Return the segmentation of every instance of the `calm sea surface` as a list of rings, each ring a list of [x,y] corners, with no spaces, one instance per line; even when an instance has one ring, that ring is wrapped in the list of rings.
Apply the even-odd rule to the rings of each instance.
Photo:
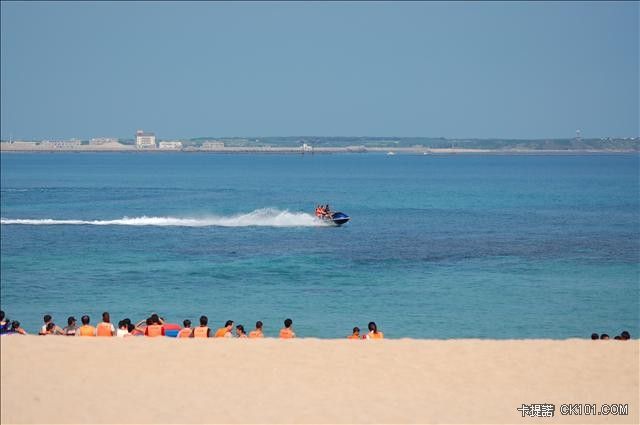
[[[363,328],[373,319],[388,337],[448,338],[553,338],[588,337],[592,331],[616,334],[625,329],[639,336],[640,221],[639,160],[638,155],[548,156],[458,156],[314,155],[120,154],[59,154],[1,154],[1,306],[10,318],[20,320],[27,330],[35,333],[45,312],[53,315],[56,323],[63,326],[67,316],[89,314],[94,322],[105,309],[116,322],[126,316],[138,321],[155,311],[173,323],[206,314],[215,328],[230,318],[250,329],[257,319],[264,321],[267,335],[275,335],[285,317],[292,317],[298,336],[344,337],[354,325]],[[327,203],[352,216],[352,221],[339,229],[317,223],[312,214],[316,203]]]

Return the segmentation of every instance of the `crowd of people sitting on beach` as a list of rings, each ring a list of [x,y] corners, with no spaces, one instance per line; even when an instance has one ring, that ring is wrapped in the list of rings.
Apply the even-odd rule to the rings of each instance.
[[[234,326],[234,321],[228,320],[214,332],[208,325],[208,318],[204,315],[200,317],[198,326],[192,326],[191,320],[185,319],[182,326],[166,323],[164,319],[155,313],[148,318],[134,324],[129,318],[119,320],[117,329],[112,323],[108,312],[103,312],[102,321],[95,326],[90,324],[90,317],[86,315],[81,316],[81,325],[77,325],[77,320],[72,316],[68,317],[66,326],[61,328],[54,323],[51,315],[44,315],[43,324],[38,333],[40,335],[87,336],[92,337],[97,336],[118,337],[141,336],[151,337],[168,336],[183,338],[264,338],[263,321],[257,321],[254,329],[247,333],[242,323]],[[346,337],[351,340],[370,339],[384,339],[384,333],[379,331],[375,322],[368,322],[368,333],[361,334],[359,327],[354,327],[351,334]],[[27,335],[26,331],[21,327],[19,321],[11,321],[5,317],[4,311],[0,311],[0,335],[16,334]],[[283,339],[289,339],[297,337],[292,327],[293,321],[287,317],[284,321],[284,327],[280,329],[278,336]],[[617,340],[628,340],[632,338],[630,334],[626,329],[612,339]],[[608,334],[591,333],[591,340],[607,340],[611,339]]]
[[[159,315],[154,313],[150,317],[135,324],[128,318],[120,320],[117,328],[112,324],[109,312],[103,312],[102,321],[95,326],[91,325],[89,315],[83,315],[80,320],[82,325],[77,325],[77,320],[72,316],[67,319],[67,326],[61,328],[54,323],[51,315],[44,315],[43,324],[38,335],[55,335],[89,337],[121,337],[140,336],[153,337],[168,336],[182,338],[264,338],[262,321],[257,321],[254,329],[247,333],[242,323],[234,326],[234,321],[228,319],[223,326],[214,331],[208,325],[208,318],[204,315],[200,317],[198,326],[192,326],[191,320],[185,319],[182,326],[167,323]],[[0,334],[16,334],[27,335],[26,331],[20,327],[20,322],[7,319],[4,312],[0,310]],[[354,327],[351,334],[346,337],[349,339],[384,339],[384,334],[378,330],[375,322],[369,322],[368,327],[369,333],[361,335],[359,327]],[[279,338],[288,339],[297,337],[292,327],[293,321],[288,318],[284,321],[284,326],[279,332]]]
[[[605,333],[604,333],[600,335],[597,333],[592,333],[591,336],[591,340],[607,340],[611,339],[609,335]],[[616,336],[612,339],[617,340],[628,340],[632,337],[631,336],[629,332],[625,330],[620,333],[621,334]]]

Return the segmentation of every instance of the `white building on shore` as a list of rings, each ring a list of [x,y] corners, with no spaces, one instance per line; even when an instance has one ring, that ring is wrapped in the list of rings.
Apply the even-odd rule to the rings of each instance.
[[[136,148],[141,149],[156,149],[156,137],[154,133],[149,133],[139,129],[136,133]]]
[[[159,149],[164,150],[180,150],[184,147],[183,146],[182,142],[178,141],[163,141],[159,142]]]
[[[222,149],[225,147],[224,142],[218,141],[206,141],[202,143],[201,149],[206,150],[217,150]]]

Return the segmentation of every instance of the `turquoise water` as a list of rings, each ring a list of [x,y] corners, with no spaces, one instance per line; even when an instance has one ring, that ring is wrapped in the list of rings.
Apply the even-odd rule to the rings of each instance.
[[[141,319],[156,311],[173,323],[206,314],[215,327],[229,318],[250,328],[257,319],[265,322],[266,335],[275,335],[285,317],[291,317],[299,336],[344,337],[354,325],[363,328],[373,319],[388,337],[448,338],[553,338],[588,337],[592,331],[616,334],[625,329],[635,337],[639,334],[640,225],[639,164],[637,155],[533,156],[287,155],[143,154],[57,154],[1,154],[1,306],[10,318],[20,320],[28,331],[36,331],[44,313],[52,314],[59,325],[70,315],[90,314],[95,320],[106,309],[116,321],[125,317]],[[310,214],[317,203],[328,203],[352,216],[352,221],[339,229],[320,224]]]

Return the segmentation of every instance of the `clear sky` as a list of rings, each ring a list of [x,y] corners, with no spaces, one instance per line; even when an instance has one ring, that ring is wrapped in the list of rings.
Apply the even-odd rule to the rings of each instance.
[[[637,2],[506,3],[276,2],[272,3],[72,2],[1,2],[1,134],[2,138],[132,137],[137,128],[155,132],[161,138],[186,138],[202,136],[411,136],[501,138],[571,138],[579,128],[584,137],[639,136],[639,8]]]

